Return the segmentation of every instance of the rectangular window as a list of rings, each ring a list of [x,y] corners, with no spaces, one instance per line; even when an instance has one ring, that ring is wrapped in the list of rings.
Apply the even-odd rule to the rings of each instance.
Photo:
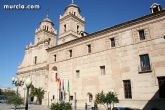
[[[145,34],[144,30],[139,30],[139,34],[140,40],[144,40],[145,38]]]
[[[88,53],[91,53],[91,44],[87,45],[88,49]]]
[[[140,64],[141,72],[147,71],[151,71],[150,60],[149,59],[149,55],[147,54],[142,54],[144,55],[140,55]]]
[[[70,59],[72,56],[72,50],[69,50]]]
[[[80,78],[80,70],[76,70],[76,78]]]
[[[54,100],[55,99],[55,95],[54,94],[52,99]]]
[[[72,101],[73,100],[73,96],[70,96],[69,99],[70,100]]]
[[[37,64],[37,56],[35,56],[34,59],[34,64]]]
[[[48,41],[48,45],[50,45],[51,38],[49,38]]]
[[[56,61],[56,53],[54,56],[54,61]]]
[[[165,76],[161,76],[163,77],[158,77],[159,89],[159,97],[161,98],[165,98]]]
[[[111,43],[111,47],[115,47],[115,38],[110,38]]]
[[[126,98],[132,98],[131,84],[131,81],[129,80],[123,80],[124,90],[125,99]]]
[[[100,66],[101,75],[105,75],[106,74],[105,71],[105,66]]]

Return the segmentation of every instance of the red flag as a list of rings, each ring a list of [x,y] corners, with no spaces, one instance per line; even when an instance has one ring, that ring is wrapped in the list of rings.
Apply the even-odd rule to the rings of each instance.
[[[57,86],[60,91],[61,87],[61,82],[60,78],[57,78],[57,82],[56,80],[57,84]]]

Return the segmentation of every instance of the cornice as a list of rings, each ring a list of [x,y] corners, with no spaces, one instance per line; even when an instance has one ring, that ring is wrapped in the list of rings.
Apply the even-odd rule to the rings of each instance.
[[[36,35],[41,32],[45,32],[53,35],[57,35],[55,33],[48,31],[44,30],[40,30],[36,32],[35,31],[35,35]]]
[[[70,45],[74,43],[80,42],[86,40],[91,39],[95,37],[99,37],[98,36],[103,34],[106,33],[116,31],[121,29],[130,27],[134,25],[138,25],[137,24],[152,20],[156,18],[158,18],[164,16],[165,16],[165,10],[163,10],[161,11],[147,15],[131,20],[117,25],[112,26],[112,27],[101,30],[98,31],[93,33],[89,34],[86,36],[70,41],[63,44],[58,45],[50,48],[46,49],[47,51],[51,51],[55,49],[62,48],[68,45]]]
[[[17,75],[27,73],[40,70],[48,70],[49,69],[49,65],[47,65],[45,66],[39,67],[34,69],[34,68],[24,71],[18,72],[16,73]]]
[[[85,21],[84,21],[78,17],[70,13],[70,14],[67,15],[60,19],[58,20],[61,22],[66,19],[70,17],[72,17],[76,19],[82,23],[85,24]]]
[[[27,50],[31,48],[38,47],[40,45],[50,41],[50,39],[46,39],[42,41],[41,41],[34,45],[30,46],[27,48],[24,49]]]

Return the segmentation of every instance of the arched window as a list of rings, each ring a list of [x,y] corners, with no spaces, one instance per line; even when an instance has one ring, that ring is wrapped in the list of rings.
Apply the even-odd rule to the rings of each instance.
[[[48,25],[47,27],[47,32],[48,30]]]
[[[34,59],[34,64],[37,64],[37,56],[35,56]]]
[[[93,98],[93,97],[92,93],[88,92],[87,94],[88,96],[89,102],[92,102]]]
[[[66,32],[66,23],[64,26],[64,32]]]
[[[52,69],[53,71],[57,71],[57,67],[55,66],[53,66]]]
[[[77,33],[79,33],[79,25],[77,25]]]
[[[154,3],[153,3],[150,8],[152,13],[154,13],[162,10],[162,8],[160,4]]]
[[[57,67],[55,66],[53,66],[52,69],[52,73],[53,77],[55,77],[56,82],[57,81],[58,75],[57,71]]]

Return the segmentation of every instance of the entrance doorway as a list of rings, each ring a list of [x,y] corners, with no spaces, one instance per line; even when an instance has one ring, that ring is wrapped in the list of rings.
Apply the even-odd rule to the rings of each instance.
[[[163,77],[158,77],[159,89],[159,98],[165,98],[165,76],[161,76]]]

